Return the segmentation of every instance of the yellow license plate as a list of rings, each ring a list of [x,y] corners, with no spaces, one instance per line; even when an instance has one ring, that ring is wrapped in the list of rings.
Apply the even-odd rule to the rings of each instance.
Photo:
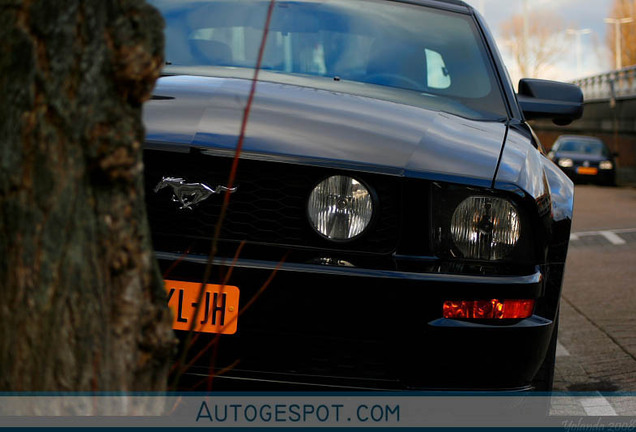
[[[578,167],[577,169],[577,173],[583,175],[595,175],[598,173],[598,169],[593,167]]]
[[[174,330],[191,330],[193,319],[197,322],[194,328],[195,332],[232,334],[236,333],[239,308],[239,288],[235,286],[207,284],[201,298],[201,305],[196,316],[198,301],[200,297],[201,284],[197,283],[169,280],[164,280],[168,296],[168,303],[174,317],[173,326]]]

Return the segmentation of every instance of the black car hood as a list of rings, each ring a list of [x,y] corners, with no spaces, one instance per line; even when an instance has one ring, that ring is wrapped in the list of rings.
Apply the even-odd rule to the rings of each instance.
[[[558,158],[568,158],[578,162],[582,161],[597,162],[605,161],[610,159],[609,157],[598,155],[582,153],[572,152],[556,152],[555,156]]]
[[[295,85],[259,81],[246,133],[243,151],[244,157],[259,157],[296,163],[315,164],[423,178],[463,181],[488,185],[492,182],[507,127],[503,122],[470,120],[443,112],[392,101]],[[176,150],[194,147],[229,153],[235,149],[251,82],[243,79],[185,76],[172,76],[159,79],[152,99],[144,106],[144,116],[148,145],[170,146]]]

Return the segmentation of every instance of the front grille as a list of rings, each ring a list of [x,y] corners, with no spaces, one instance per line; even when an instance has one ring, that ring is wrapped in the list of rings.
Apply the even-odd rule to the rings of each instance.
[[[259,244],[289,246],[310,249],[357,251],[375,253],[389,253],[395,249],[398,235],[400,190],[397,178],[374,174],[358,173],[352,174],[371,187],[376,194],[379,209],[368,231],[360,238],[350,242],[340,243],[331,242],[318,235],[309,224],[306,207],[310,192],[317,183],[329,175],[342,174],[342,171],[318,167],[252,160],[240,160],[235,185],[239,187],[231,197],[230,204],[221,232],[220,241],[243,241]],[[226,184],[232,164],[231,158],[206,154],[195,149],[186,154],[147,149],[145,153],[146,179],[146,199],[155,248],[165,251],[199,253],[209,253],[209,241],[213,236],[223,200],[222,194],[211,196],[193,209],[179,209],[179,205],[172,201],[172,191],[169,186],[154,193],[154,187],[165,177],[180,177],[191,183],[204,183],[212,188]]]

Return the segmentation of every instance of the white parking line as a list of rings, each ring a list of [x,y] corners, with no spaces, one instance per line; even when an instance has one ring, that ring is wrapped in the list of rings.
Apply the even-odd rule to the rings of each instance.
[[[600,396],[586,397],[582,397],[579,401],[588,416],[617,416],[617,414],[607,399],[599,395]]]
[[[622,229],[609,229],[592,231],[588,231],[574,232],[570,234],[578,237],[583,236],[594,235],[598,235],[602,232],[624,233],[632,233],[636,232],[636,228],[626,228]]]
[[[636,232],[636,228],[630,228],[626,229],[602,230],[596,231],[578,232],[574,232],[570,234],[570,241],[574,241],[581,240],[582,237],[589,236],[602,236],[612,244],[615,245],[622,245],[627,243],[624,239],[619,236],[619,234],[634,233]]]
[[[627,243],[626,242],[626,241],[620,237],[614,232],[610,231],[602,231],[598,233],[606,238],[610,242],[615,245],[619,245]]]
[[[570,356],[570,354],[564,346],[558,341],[557,340],[556,352],[556,356],[559,357]]]
[[[626,229],[617,229],[611,230],[612,232],[617,233],[632,233],[636,232],[636,228],[630,228]]]

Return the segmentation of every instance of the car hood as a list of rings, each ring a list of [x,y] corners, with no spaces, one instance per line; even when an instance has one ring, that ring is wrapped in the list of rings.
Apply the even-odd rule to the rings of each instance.
[[[607,160],[610,158],[605,156],[573,152],[557,152],[556,155],[557,158],[568,158],[574,161],[581,161],[598,162]]]
[[[471,120],[447,113],[393,101],[301,86],[262,81],[258,84],[245,136],[242,157],[256,157],[302,164],[325,165],[334,167],[424,178],[452,180],[491,184],[507,128],[502,122]],[[249,92],[251,81],[243,79],[185,76],[172,76],[159,79],[152,99],[144,107],[147,145],[169,147],[177,151],[195,147],[228,154],[235,149]]]

